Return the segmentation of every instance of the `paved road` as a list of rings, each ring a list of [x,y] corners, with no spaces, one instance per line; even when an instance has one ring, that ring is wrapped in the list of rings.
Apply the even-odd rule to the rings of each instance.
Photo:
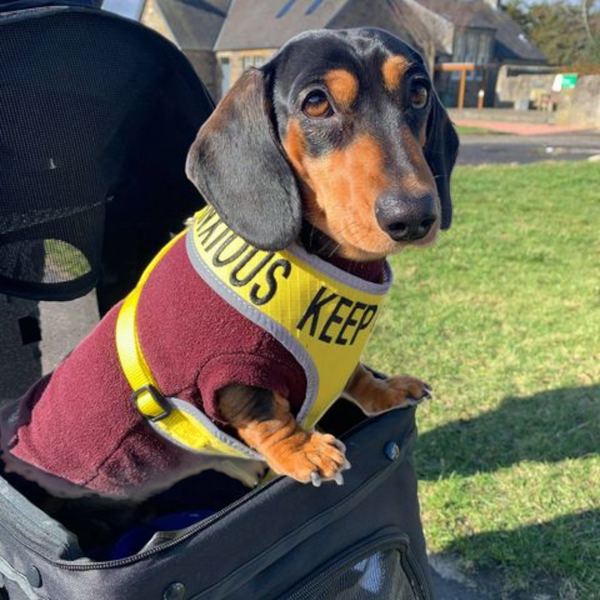
[[[435,600],[494,600],[492,597],[481,589],[481,581],[477,582],[462,573],[456,559],[439,555],[432,555],[429,557],[431,569],[431,576],[434,596]],[[499,594],[495,597],[499,598]]]
[[[435,600],[489,600],[488,596],[482,596],[481,593],[472,587],[451,579],[445,579],[438,574],[433,568],[431,572],[432,576],[433,591]]]
[[[37,302],[0,295],[0,400],[17,397],[24,393],[42,374],[51,371],[66,354],[92,329],[99,319],[94,292],[86,296],[69,302]],[[22,327],[24,321],[34,322],[33,328],[38,327],[41,340],[34,333],[32,339],[23,339]]]
[[[594,156],[600,156],[600,132],[579,132],[566,134],[527,136],[522,136],[502,134],[479,135],[461,135],[461,149],[459,157],[459,164],[517,163],[522,164],[546,160],[586,160]]]

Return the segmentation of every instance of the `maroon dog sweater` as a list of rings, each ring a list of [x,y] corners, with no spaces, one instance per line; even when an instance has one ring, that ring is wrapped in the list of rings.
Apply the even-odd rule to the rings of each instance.
[[[193,472],[192,464],[197,456],[158,436],[130,400],[132,391],[120,366],[115,343],[115,330],[120,304],[112,309],[99,324],[56,369],[53,374],[41,380],[22,398],[6,408],[1,417],[3,456],[7,469],[40,480],[27,471],[27,465],[92,492],[111,497],[131,497],[133,490],[141,490],[159,472],[176,474],[186,470]],[[219,389],[232,384],[260,387],[281,394],[289,400],[293,411],[298,411],[304,401],[306,386],[305,372],[293,356],[272,336],[231,307],[200,278],[186,255],[185,238],[181,238],[158,264],[145,284],[138,304],[137,329],[144,355],[162,393],[194,404],[220,426],[227,428],[218,410],[216,394]],[[337,259],[336,266],[370,281],[380,282],[384,263],[355,263]]]

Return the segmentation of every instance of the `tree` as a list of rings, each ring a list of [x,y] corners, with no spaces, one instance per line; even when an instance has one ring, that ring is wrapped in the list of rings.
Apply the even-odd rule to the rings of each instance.
[[[529,17],[529,9],[527,4],[522,0],[509,0],[503,4],[503,8],[516,23],[522,28],[525,33],[529,35],[530,31],[531,21]]]
[[[596,64],[600,64],[600,10],[593,11],[596,4],[596,0],[582,0],[582,17],[586,34],[588,40],[587,57],[589,61]]]
[[[568,65],[600,62],[600,14],[594,7],[596,0],[579,0],[580,4],[571,4],[563,0],[548,2],[537,0],[528,5],[524,0],[508,0],[503,8],[521,27],[526,35],[535,43],[546,56],[551,64]]]

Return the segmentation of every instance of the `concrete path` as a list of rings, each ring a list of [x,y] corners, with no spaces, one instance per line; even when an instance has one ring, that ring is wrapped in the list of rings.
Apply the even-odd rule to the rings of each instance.
[[[577,132],[536,135],[470,134],[461,135],[461,147],[459,157],[459,164],[475,165],[477,164],[512,163],[522,164],[546,160],[600,160],[600,132],[586,131],[575,131]]]

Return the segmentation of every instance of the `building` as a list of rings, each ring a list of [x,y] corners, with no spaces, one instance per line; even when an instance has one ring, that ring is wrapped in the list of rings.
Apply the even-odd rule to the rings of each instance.
[[[141,20],[175,42],[186,54],[215,98],[219,99],[247,67],[263,65],[289,38],[305,30],[324,28],[332,29],[371,26],[386,29],[420,50],[431,68],[436,70],[436,82],[446,104],[453,105],[461,93],[470,102],[481,88],[495,85],[495,75],[502,64],[543,64],[546,58],[525,36],[518,26],[497,6],[497,0],[148,0]],[[448,63],[461,63],[453,70],[443,70]]]

